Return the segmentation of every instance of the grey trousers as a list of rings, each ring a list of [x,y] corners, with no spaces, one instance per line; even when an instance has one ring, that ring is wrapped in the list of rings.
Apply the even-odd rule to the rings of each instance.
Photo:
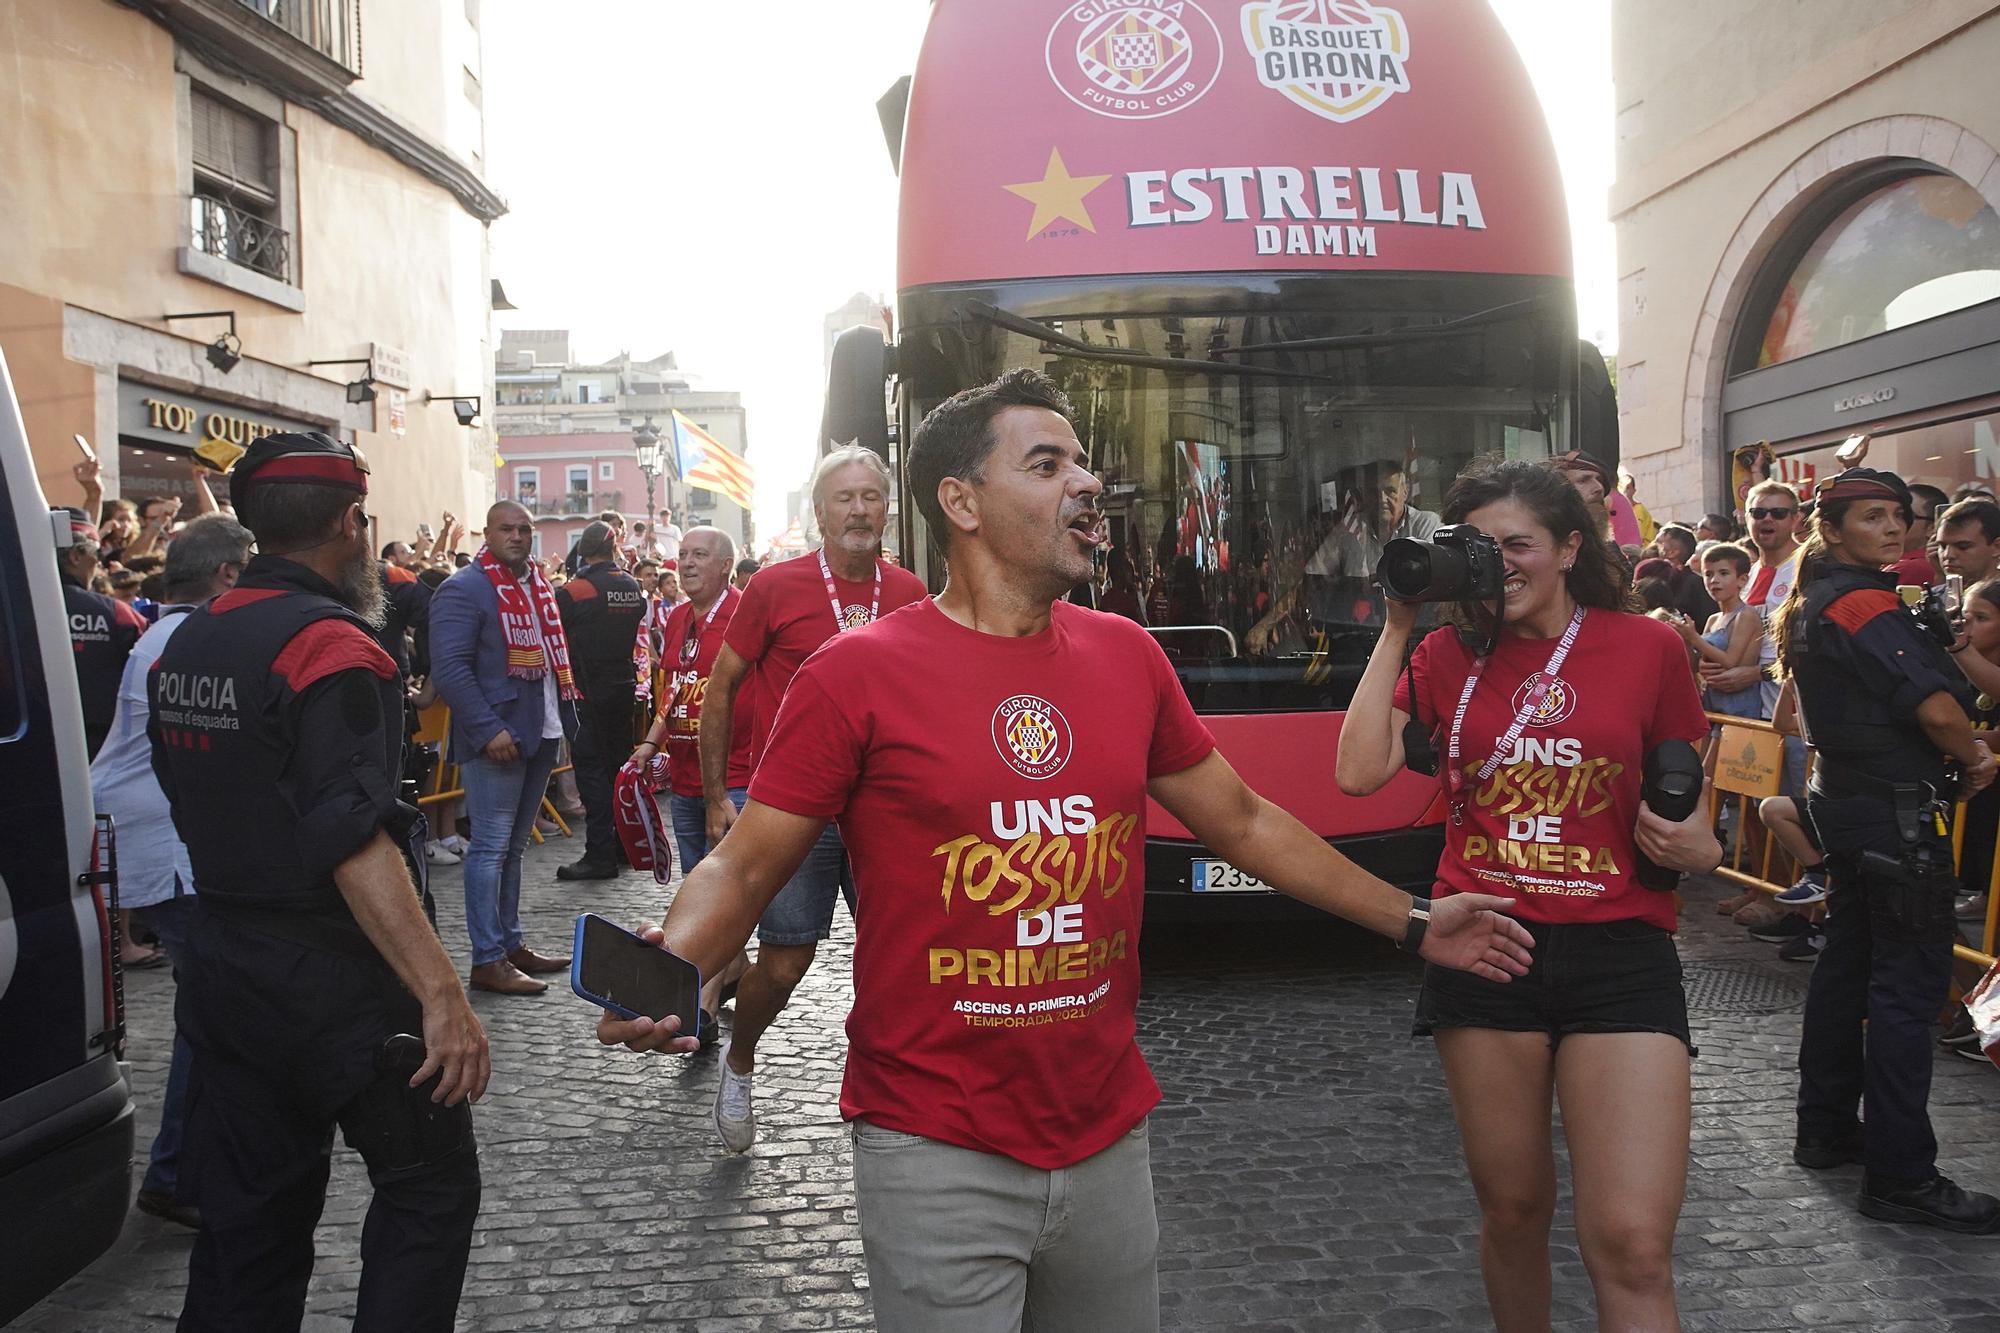
[[[885,1333],[1154,1333],[1160,1325],[1156,1258],[1158,1243],[1146,1121],[1099,1154],[1060,1170],[1040,1170],[1009,1158],[884,1129],[860,1119],[853,1125],[856,1198],[877,1328]]]

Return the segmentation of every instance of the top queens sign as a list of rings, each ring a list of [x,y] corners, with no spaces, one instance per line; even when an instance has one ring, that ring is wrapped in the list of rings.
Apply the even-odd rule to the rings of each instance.
[[[1363,0],[937,0],[913,82],[902,154],[899,286],[1070,276],[1272,270],[1436,271],[1570,276],[1570,246],[1561,183],[1543,115],[1511,42],[1483,0],[1397,0],[1395,9]]]

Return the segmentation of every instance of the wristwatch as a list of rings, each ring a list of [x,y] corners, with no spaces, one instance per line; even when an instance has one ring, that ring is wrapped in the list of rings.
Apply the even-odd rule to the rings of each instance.
[[[1432,899],[1413,896],[1404,932],[1397,946],[1405,952],[1416,953],[1420,950],[1431,918]]]

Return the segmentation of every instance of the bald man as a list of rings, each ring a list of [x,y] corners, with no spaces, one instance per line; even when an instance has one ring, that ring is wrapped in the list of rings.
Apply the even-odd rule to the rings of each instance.
[[[525,946],[520,923],[519,901],[523,855],[564,737],[576,735],[578,690],[553,588],[532,558],[535,520],[522,506],[504,500],[488,509],[484,545],[470,563],[439,585],[429,608],[432,679],[451,710],[451,751],[460,763],[473,840],[464,859],[465,914],[472,947],[471,986],[506,995],[538,995],[548,988],[538,975],[567,970],[569,957],[543,955]]]

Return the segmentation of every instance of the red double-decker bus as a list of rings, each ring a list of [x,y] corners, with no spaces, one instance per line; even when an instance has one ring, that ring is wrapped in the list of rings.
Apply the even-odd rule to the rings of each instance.
[[[1481,0],[1162,0],[937,0],[913,79],[883,101],[901,181],[896,343],[887,356],[872,330],[842,335],[829,388],[828,434],[894,446],[945,396],[1028,365],[1065,387],[1103,490],[1111,537],[1092,599],[1148,624],[1227,757],[1252,785],[1384,878],[1415,888],[1431,883],[1441,843],[1436,781],[1407,773],[1372,798],[1342,797],[1331,780],[1336,735],[1381,621],[1372,572],[1385,540],[1428,536],[1449,481],[1476,454],[1535,457],[1579,446],[1616,458],[1603,361],[1576,337],[1570,242],[1559,175],[1543,117],[1511,42]],[[1151,809],[1146,862],[1149,912],[1226,902],[1232,916],[1274,909],[1268,890],[1215,859],[1163,810]],[[914,505],[902,504],[899,548],[938,585],[937,555]],[[883,427],[883,373],[894,374],[898,431]]]

